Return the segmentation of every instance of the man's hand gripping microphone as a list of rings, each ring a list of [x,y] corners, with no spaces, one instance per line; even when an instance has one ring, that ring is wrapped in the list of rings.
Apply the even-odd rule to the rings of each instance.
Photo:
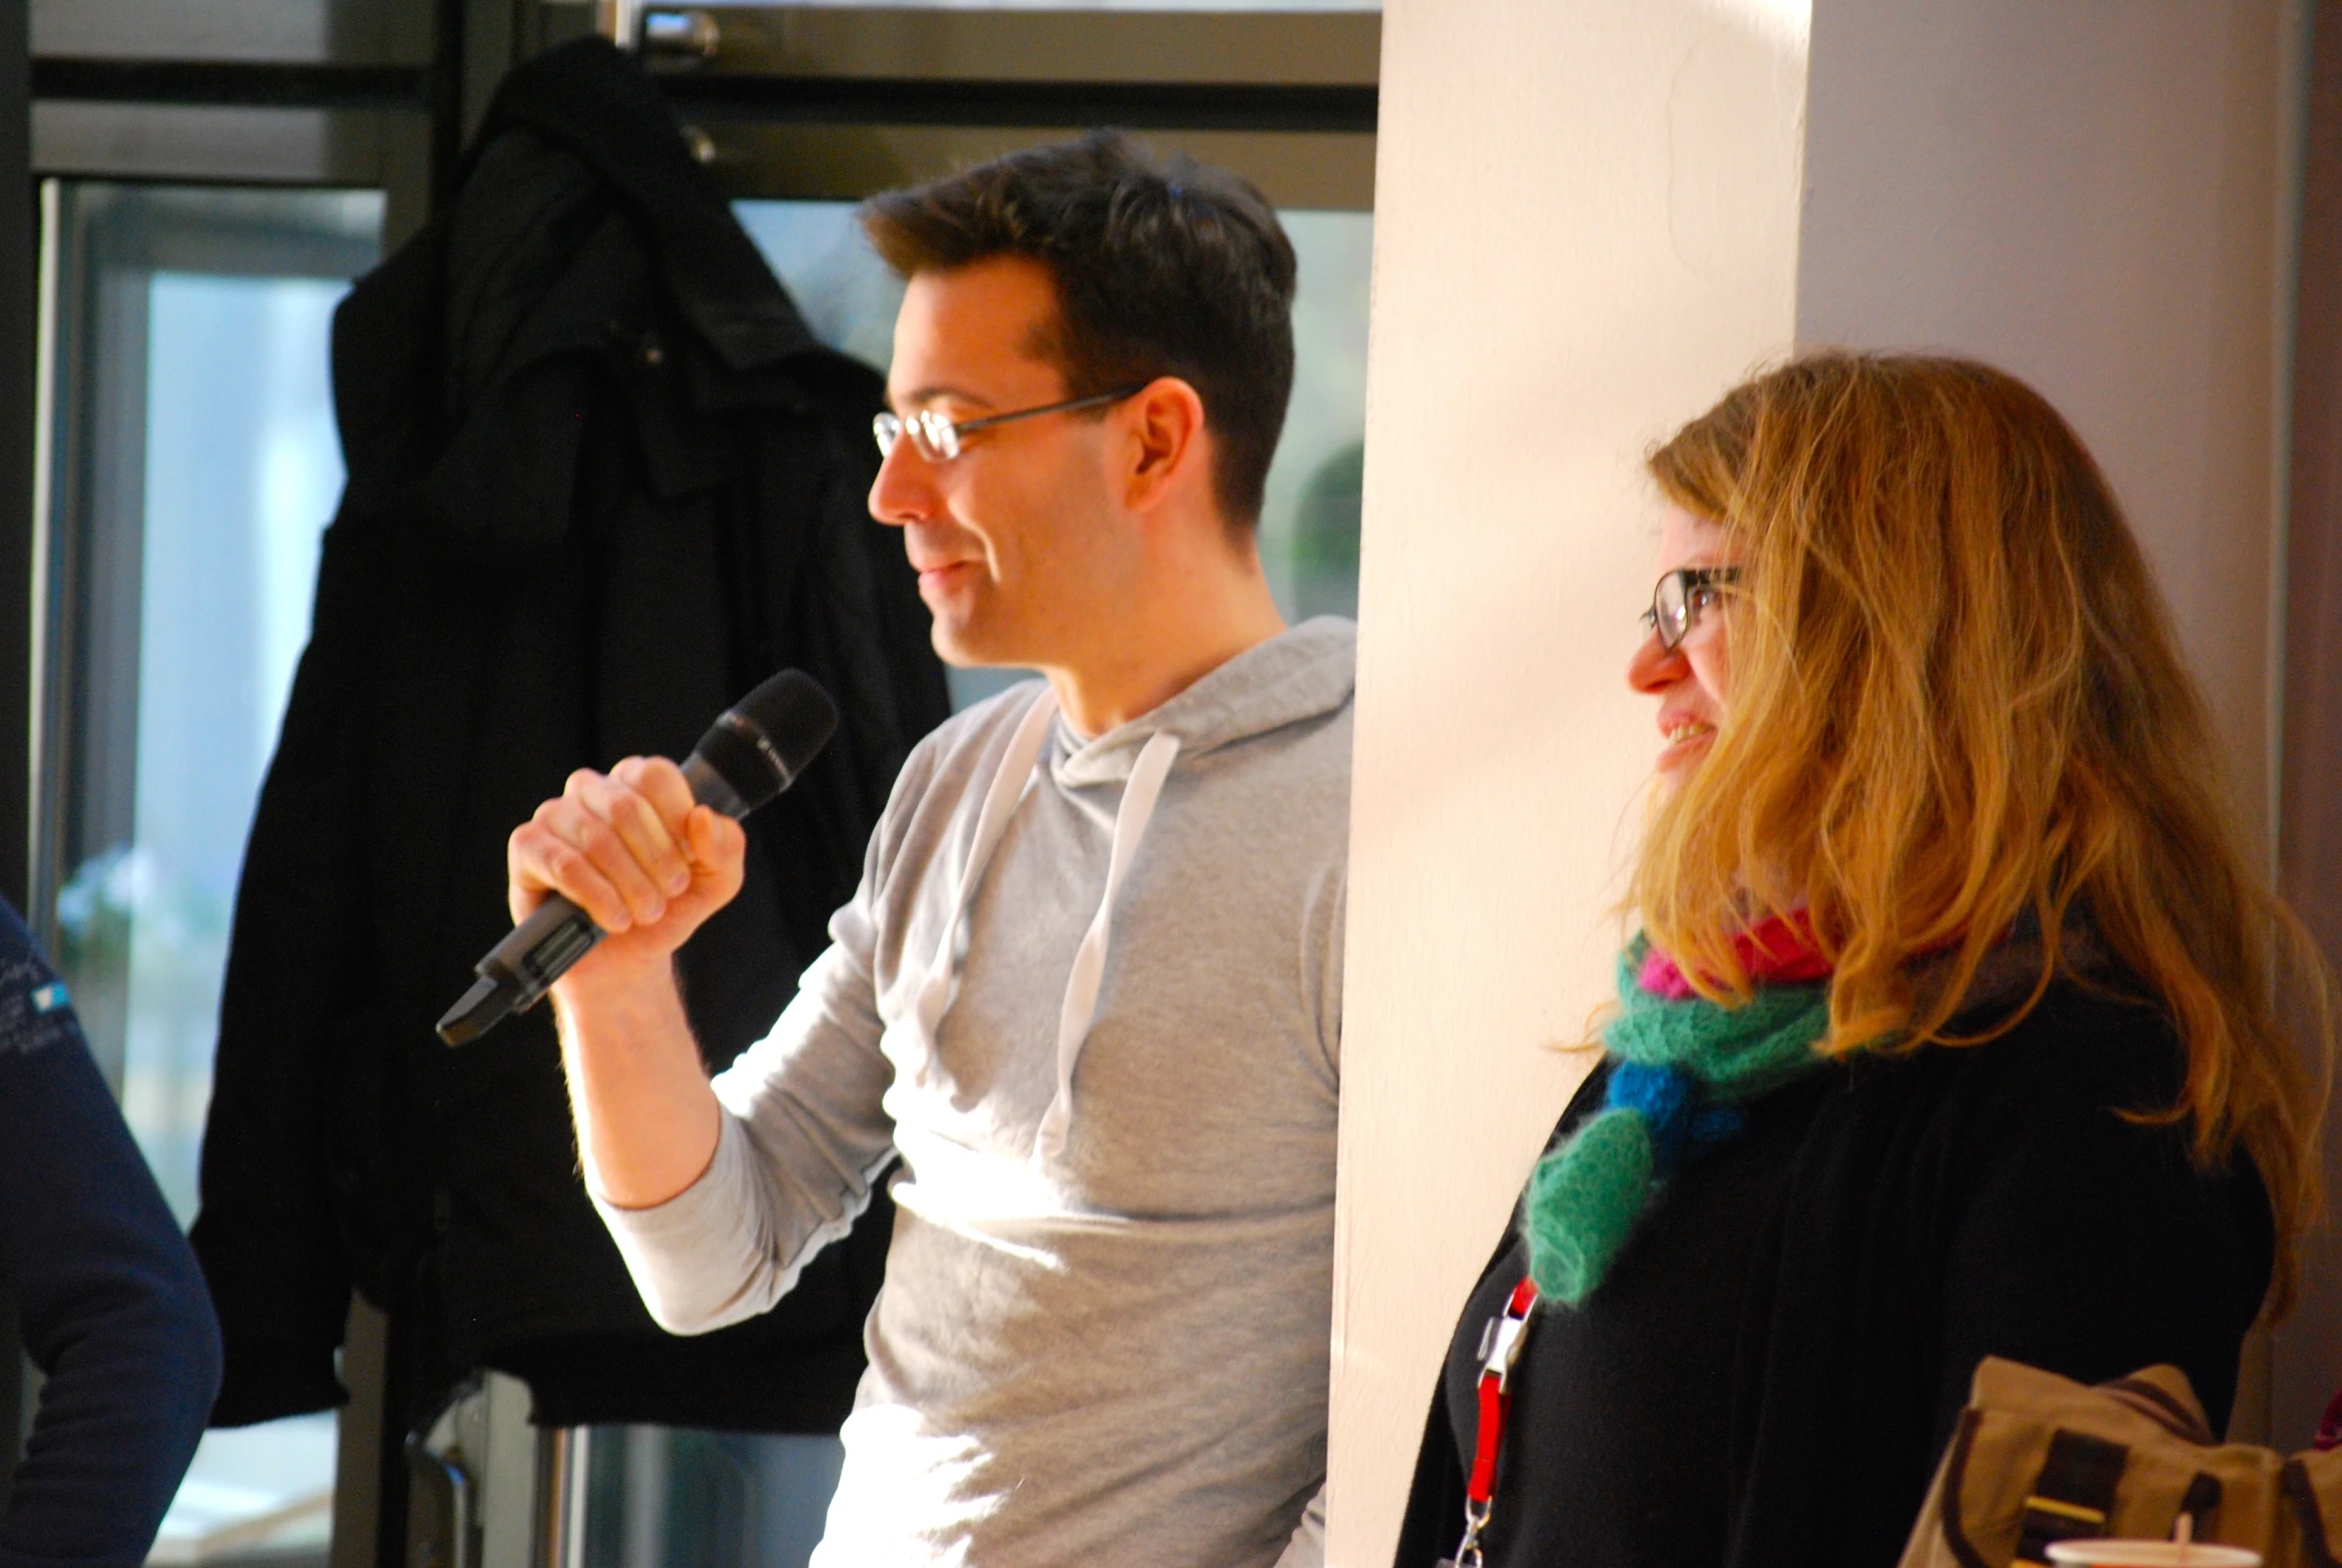
[[[828,741],[839,719],[828,694],[802,672],[792,669],[775,674],[715,721],[680,767],[696,801],[738,821],[787,790]],[[605,934],[570,900],[553,894],[474,965],[477,981],[438,1023],[437,1032],[450,1047],[478,1039],[509,1015],[533,1007],[557,979],[599,942]]]

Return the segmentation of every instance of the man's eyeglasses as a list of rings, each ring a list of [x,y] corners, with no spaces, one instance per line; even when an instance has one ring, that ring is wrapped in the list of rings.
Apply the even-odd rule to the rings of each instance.
[[[1651,607],[1640,616],[1644,625],[1657,635],[1662,650],[1671,652],[1683,641],[1701,613],[1722,598],[1721,589],[1738,581],[1740,570],[1732,565],[1702,568],[1680,568],[1658,578]]]
[[[1143,383],[1110,392],[968,420],[954,421],[933,408],[903,416],[884,410],[873,417],[873,433],[883,457],[890,454],[901,438],[908,435],[916,451],[926,460],[939,463],[957,458],[963,450],[963,438],[970,433],[1041,415],[1105,405],[1132,396],[1151,384]]]

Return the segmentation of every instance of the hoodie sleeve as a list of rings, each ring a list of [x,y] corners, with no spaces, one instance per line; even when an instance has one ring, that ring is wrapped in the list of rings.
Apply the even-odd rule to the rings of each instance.
[[[831,945],[805,970],[797,995],[765,1038],[750,1047],[712,1083],[723,1112],[716,1155],[696,1182],[666,1202],[649,1208],[620,1208],[592,1195],[653,1320],[672,1333],[702,1333],[753,1317],[775,1305],[822,1246],[846,1234],[869,1203],[875,1182],[895,1157],[893,1124],[881,1105],[894,1073],[883,1052],[874,967],[879,901],[903,802],[921,789],[934,747],[922,744],[906,767],[889,811],[869,844],[861,886],[830,922]]]
[[[805,1264],[827,1243],[844,1235],[869,1203],[874,1183],[893,1157],[892,1125],[880,1105],[892,1074],[881,1052],[867,974],[847,940],[840,940],[809,966],[797,997],[765,1039],[752,1047],[714,1083],[723,1112],[716,1156],[694,1185],[654,1208],[625,1209],[593,1196],[652,1318],[671,1333],[701,1333],[741,1321],[771,1308],[795,1283]],[[847,926],[851,906],[833,924],[833,932]]]
[[[26,1351],[48,1380],[0,1524],[0,1568],[66,1564],[141,1565],[212,1409],[222,1373],[219,1332],[197,1263],[97,1070],[60,985],[38,957],[13,911],[0,914],[0,1281],[16,1296]]]

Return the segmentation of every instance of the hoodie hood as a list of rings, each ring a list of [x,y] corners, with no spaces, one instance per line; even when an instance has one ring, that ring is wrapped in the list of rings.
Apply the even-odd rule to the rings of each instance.
[[[1332,713],[1349,701],[1354,687],[1355,623],[1338,617],[1317,616],[1232,657],[1157,708],[1092,740],[1080,737],[1061,715],[1055,725],[1048,756],[1057,784],[1068,789],[1129,780],[1144,748],[1159,733],[1177,737],[1179,758],[1189,760],[1230,744]]]
[[[1354,686],[1355,625],[1340,618],[1319,616],[1229,659],[1158,708],[1095,739],[1081,740],[1062,716],[1052,687],[1036,681],[1005,753],[986,786],[968,861],[957,880],[954,913],[919,996],[923,1059],[932,1055],[934,1034],[956,991],[958,947],[954,934],[1012,817],[1022,806],[1039,763],[1046,760],[1059,790],[1119,784],[1104,891],[1075,953],[1058,1020],[1056,1092],[1039,1126],[1031,1161],[1044,1171],[1063,1156],[1075,1117],[1077,1069],[1091,1030],[1112,948],[1117,902],[1142,849],[1173,765],[1276,730],[1336,712],[1348,701]]]

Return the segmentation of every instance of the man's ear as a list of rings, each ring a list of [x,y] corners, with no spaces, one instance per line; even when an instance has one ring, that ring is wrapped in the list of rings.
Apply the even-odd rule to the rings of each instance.
[[[1147,511],[1199,482],[1208,484],[1208,447],[1201,398],[1190,384],[1176,377],[1161,377],[1132,396],[1124,407],[1122,421],[1128,433],[1124,451],[1125,502],[1134,510]]]

